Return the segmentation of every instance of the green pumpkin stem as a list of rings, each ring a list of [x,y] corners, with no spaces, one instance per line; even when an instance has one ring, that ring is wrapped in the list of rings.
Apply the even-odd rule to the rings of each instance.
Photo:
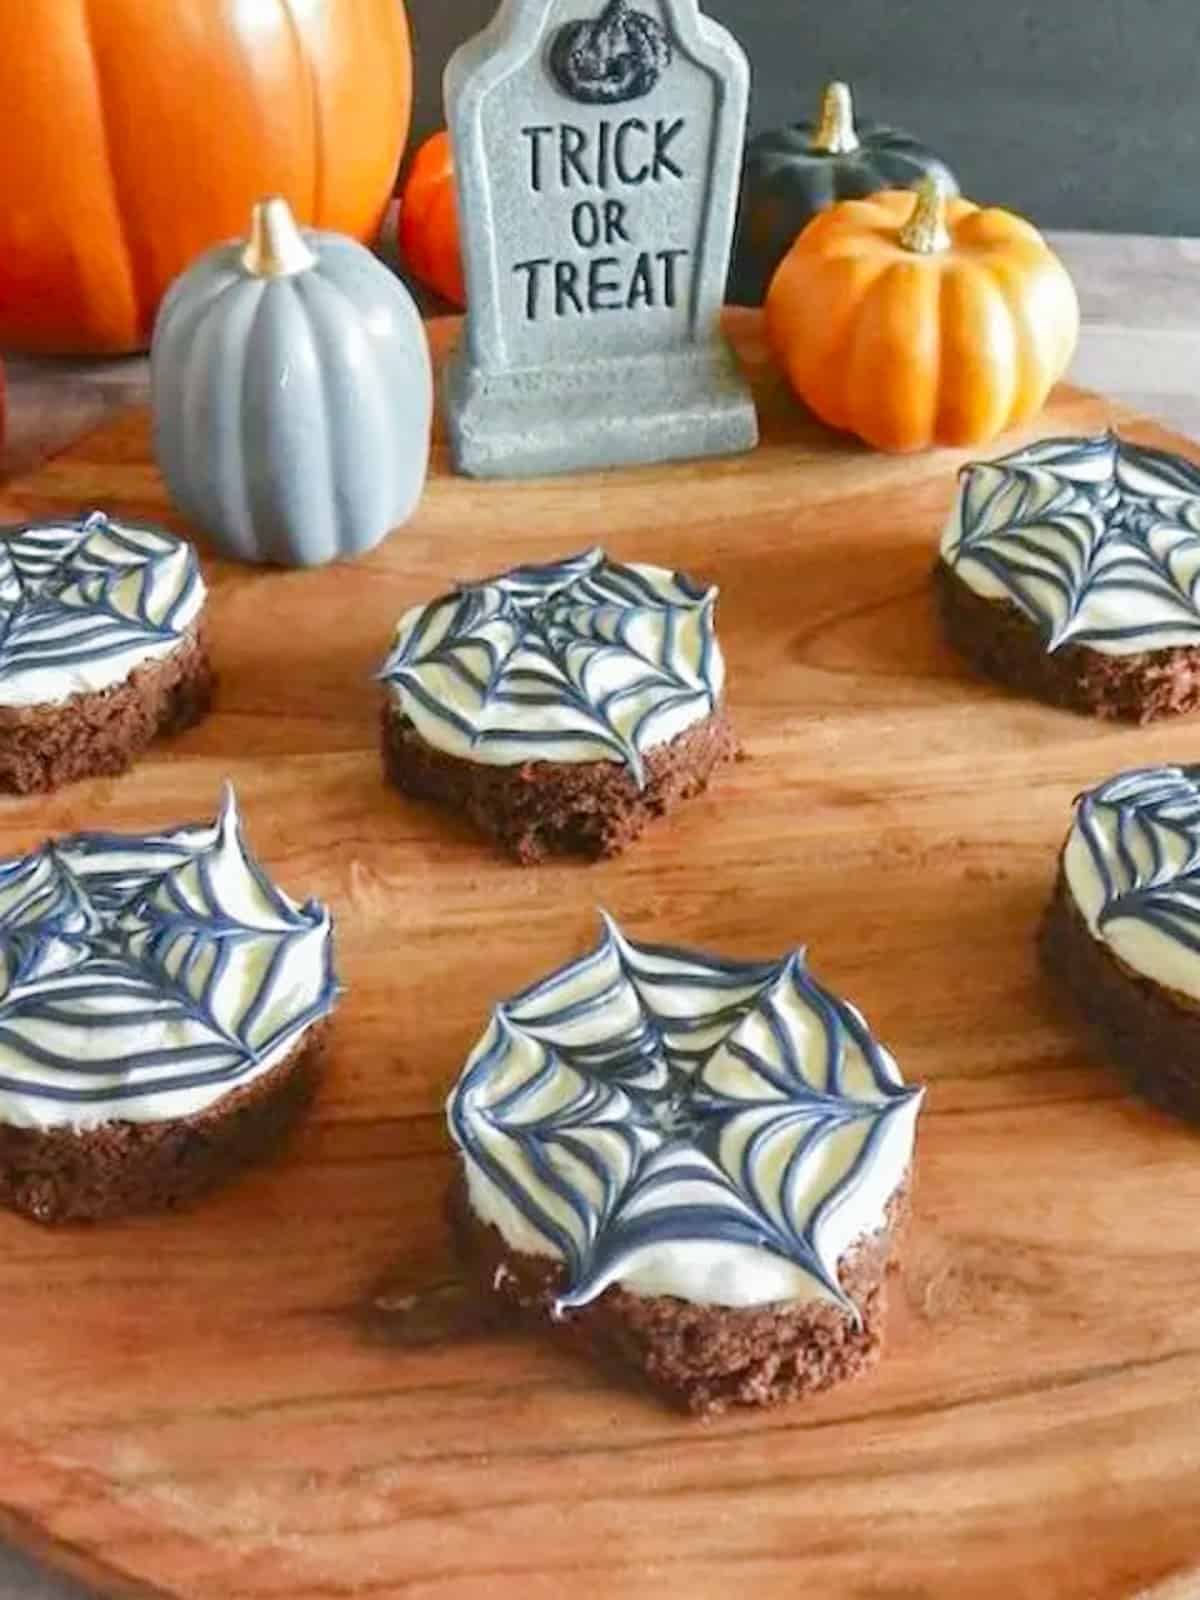
[[[303,238],[286,199],[275,196],[254,203],[250,235],[241,257],[243,267],[251,276],[267,278],[290,276],[307,270],[316,264],[316,257]]]
[[[948,250],[952,244],[946,223],[946,215],[949,193],[943,178],[934,172],[923,177],[916,190],[914,207],[908,220],[900,231],[899,242],[904,249],[920,255],[931,255]]]
[[[846,83],[834,81],[828,84],[823,93],[819,121],[810,143],[812,152],[830,155],[843,155],[852,153],[861,146],[855,128],[853,104],[850,88]]]

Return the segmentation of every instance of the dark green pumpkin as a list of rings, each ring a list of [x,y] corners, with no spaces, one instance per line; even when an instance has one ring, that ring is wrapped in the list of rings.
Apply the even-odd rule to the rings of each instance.
[[[928,173],[940,175],[952,195],[959,191],[952,174],[938,157],[903,131],[869,121],[855,126],[850,90],[842,83],[832,83],[824,90],[820,120],[762,133],[750,143],[746,152],[737,242],[730,276],[728,298],[734,304],[761,306],[779,263],[811,218],[840,200],[863,198],[884,189],[914,189]]]

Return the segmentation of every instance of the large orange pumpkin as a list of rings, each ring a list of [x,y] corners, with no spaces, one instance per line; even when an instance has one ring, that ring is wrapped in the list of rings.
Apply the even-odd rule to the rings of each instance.
[[[1031,224],[1008,212],[949,197],[934,176],[917,191],[885,191],[866,200],[843,202],[810,221],[774,275],[766,304],[769,343],[798,395],[825,423],[858,435],[879,450],[902,452],[939,445],[978,445],[1035,416],[1071,359],[1079,333],[1079,306],[1069,274]]]
[[[401,0],[54,0],[23,6],[0,52],[0,100],[7,130],[0,144],[0,345],[35,352],[122,352],[147,345],[158,303],[169,282],[204,248],[241,232],[253,203],[267,193],[283,195],[301,221],[364,238],[373,235],[388,201],[409,125],[412,53]]]
[[[414,276],[456,306],[465,307],[466,295],[458,225],[452,146],[448,132],[443,130],[426,140],[414,158],[402,192],[397,224],[399,248],[404,261]]]

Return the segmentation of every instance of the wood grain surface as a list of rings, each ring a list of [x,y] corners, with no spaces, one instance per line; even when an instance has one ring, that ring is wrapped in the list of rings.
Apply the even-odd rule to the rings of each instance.
[[[1200,1142],[1124,1096],[1038,977],[1031,942],[1075,791],[1114,769],[1198,752],[1200,724],[1115,729],[1017,700],[968,678],[938,640],[926,579],[959,457],[878,458],[801,417],[766,364],[753,315],[731,320],[762,402],[763,448],[743,459],[521,485],[477,485],[449,476],[442,444],[420,516],[364,562],[314,575],[208,566],[221,693],[216,715],[125,777],[0,806],[0,849],[15,852],[63,829],[147,827],[210,814],[226,775],[238,784],[252,841],[286,887],[333,903],[346,991],[333,1067],[314,1116],[286,1156],[185,1216],[56,1234],[0,1217],[0,1528],[113,1593],[244,1600],[400,1595],[418,1600],[851,1596],[870,1600],[1123,1600],[1163,1584],[1183,1595],[1200,1560],[1200,1243]],[[676,1418],[536,1340],[485,1334],[460,1293],[440,1209],[450,1163],[440,1104],[493,1002],[591,943],[602,903],[638,937],[693,942],[744,957],[807,944],[816,973],[861,1004],[912,1079],[928,1082],[915,1220],[883,1366],[872,1378],[792,1409],[701,1424]],[[381,786],[372,677],[398,612],[458,579],[602,542],[618,557],[674,564],[722,585],[720,624],[747,761],[616,863],[515,869],[459,825]],[[93,506],[171,520],[137,413],[8,487],[3,512],[37,516]],[[1083,392],[1060,390],[1038,431],[1063,433],[1123,422],[1143,442],[1176,442]]]
[[[1083,322],[1081,340],[1069,376],[1071,382],[1103,391],[1186,433],[1200,436],[1200,399],[1195,378],[1200,362],[1197,296],[1200,283],[1200,240],[1055,231],[1046,235],[1071,272],[1079,292]],[[38,359],[13,356],[7,360],[9,411],[7,436],[0,443],[0,481],[33,469],[40,461],[127,406],[148,401],[150,364],[144,356],[115,359]],[[436,317],[449,309],[437,296],[409,281],[423,314]],[[400,263],[380,243],[380,254],[399,271]],[[382,241],[391,238],[394,226],[389,218]]]

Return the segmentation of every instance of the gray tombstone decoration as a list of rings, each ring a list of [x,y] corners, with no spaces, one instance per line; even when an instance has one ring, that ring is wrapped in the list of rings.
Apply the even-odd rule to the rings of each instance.
[[[504,0],[490,26],[460,49],[446,69],[445,94],[454,155],[469,307],[464,337],[447,374],[446,403],[456,467],[477,477],[515,477],[746,451],[757,443],[757,420],[750,391],[719,328],[735,219],[748,106],[749,68],[741,48],[726,30],[699,12],[696,0]]]

